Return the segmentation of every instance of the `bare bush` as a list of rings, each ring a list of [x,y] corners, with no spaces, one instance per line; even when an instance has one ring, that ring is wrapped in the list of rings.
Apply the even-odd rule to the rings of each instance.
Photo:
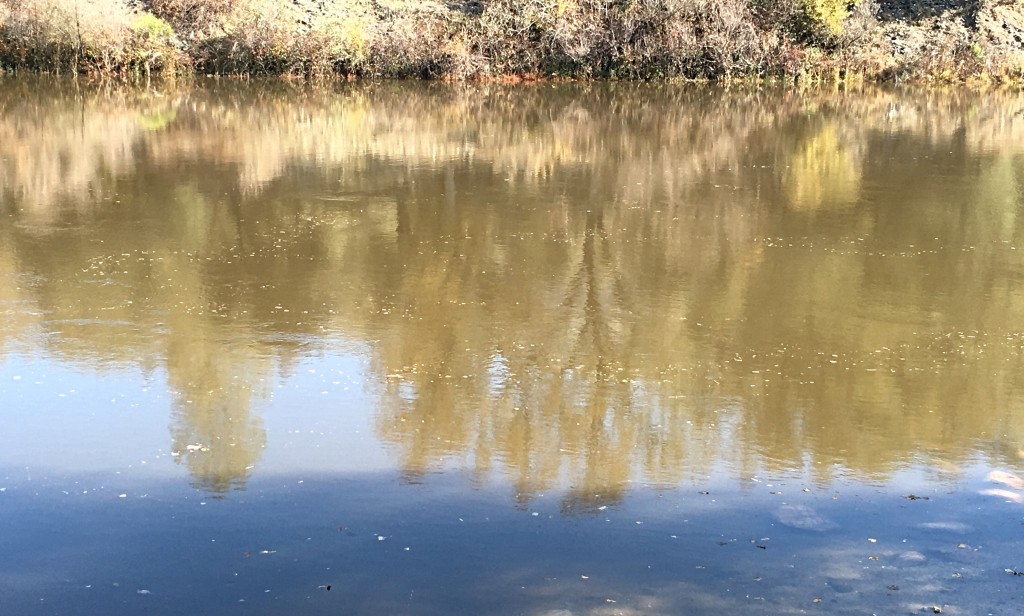
[[[224,3],[217,0],[202,13],[191,8],[190,0],[161,0],[160,11],[169,10],[168,19],[181,21],[183,27],[192,27],[189,36],[194,47],[192,52],[201,70],[216,72],[299,73],[309,75],[321,75],[336,71],[347,72],[364,62],[371,42],[376,22],[371,0],[337,0],[333,2],[320,2],[316,0],[293,0],[287,3],[276,0],[244,0],[240,2]],[[204,14],[206,21],[196,18],[196,14]]]
[[[376,25],[369,52],[368,71],[375,76],[466,79],[485,75],[488,64],[474,43],[468,25],[468,17],[463,13],[453,12],[429,4],[412,11],[383,10],[378,12],[379,21]]]
[[[9,64],[38,70],[59,72],[63,70],[114,73],[137,70],[174,69],[184,62],[171,27],[152,15],[135,9],[127,0],[78,0],[72,3],[65,0],[0,0],[0,48]]]
[[[493,0],[486,4],[481,20],[481,40],[485,55],[498,72],[545,72],[633,77],[666,76],[714,77],[760,69],[764,63],[766,34],[756,28],[747,0],[635,0],[631,2],[610,2],[606,0]]]
[[[150,10],[173,25],[176,31],[184,37],[193,39],[202,34],[208,34],[218,29],[222,26],[225,19],[240,3],[232,0],[149,0],[147,4]]]

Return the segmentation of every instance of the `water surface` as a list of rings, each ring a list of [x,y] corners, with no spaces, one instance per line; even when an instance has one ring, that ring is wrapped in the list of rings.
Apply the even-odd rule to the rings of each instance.
[[[1024,226],[1024,94],[1007,92],[738,90],[626,84],[525,86],[413,84],[340,85],[329,89],[208,81],[186,87],[123,89],[9,78],[0,81],[0,512],[0,590],[13,613],[628,614],[806,613],[1013,613],[1024,594]]]

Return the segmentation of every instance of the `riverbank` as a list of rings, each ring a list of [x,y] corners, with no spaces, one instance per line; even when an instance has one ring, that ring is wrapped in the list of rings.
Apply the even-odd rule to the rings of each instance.
[[[455,2],[392,0],[149,0],[139,5],[125,0],[0,0],[0,65],[6,70],[122,76],[195,73],[283,75],[309,77],[417,78],[460,80],[563,78],[776,79],[814,81],[867,80],[1021,82],[1024,77],[1024,0],[860,0],[850,3],[839,0],[623,0],[462,0]]]

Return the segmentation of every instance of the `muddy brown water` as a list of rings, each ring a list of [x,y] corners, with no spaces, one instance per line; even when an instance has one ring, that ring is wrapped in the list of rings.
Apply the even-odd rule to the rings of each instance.
[[[1024,593],[1024,94],[918,90],[805,91],[626,84],[455,85],[386,83],[310,88],[277,83],[205,81],[187,85],[124,88],[10,77],[0,80],[0,568],[2,603],[18,614],[558,614],[1017,613]]]

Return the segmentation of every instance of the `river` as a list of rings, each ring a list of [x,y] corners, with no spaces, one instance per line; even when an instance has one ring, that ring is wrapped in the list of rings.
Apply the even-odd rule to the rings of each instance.
[[[1024,218],[1024,92],[872,88],[806,90],[622,83],[536,84],[340,83],[330,87],[209,79],[189,84],[131,88],[42,78],[2,77],[0,83],[0,593],[11,614],[482,614],[507,615],[1017,613],[1024,595]]]

